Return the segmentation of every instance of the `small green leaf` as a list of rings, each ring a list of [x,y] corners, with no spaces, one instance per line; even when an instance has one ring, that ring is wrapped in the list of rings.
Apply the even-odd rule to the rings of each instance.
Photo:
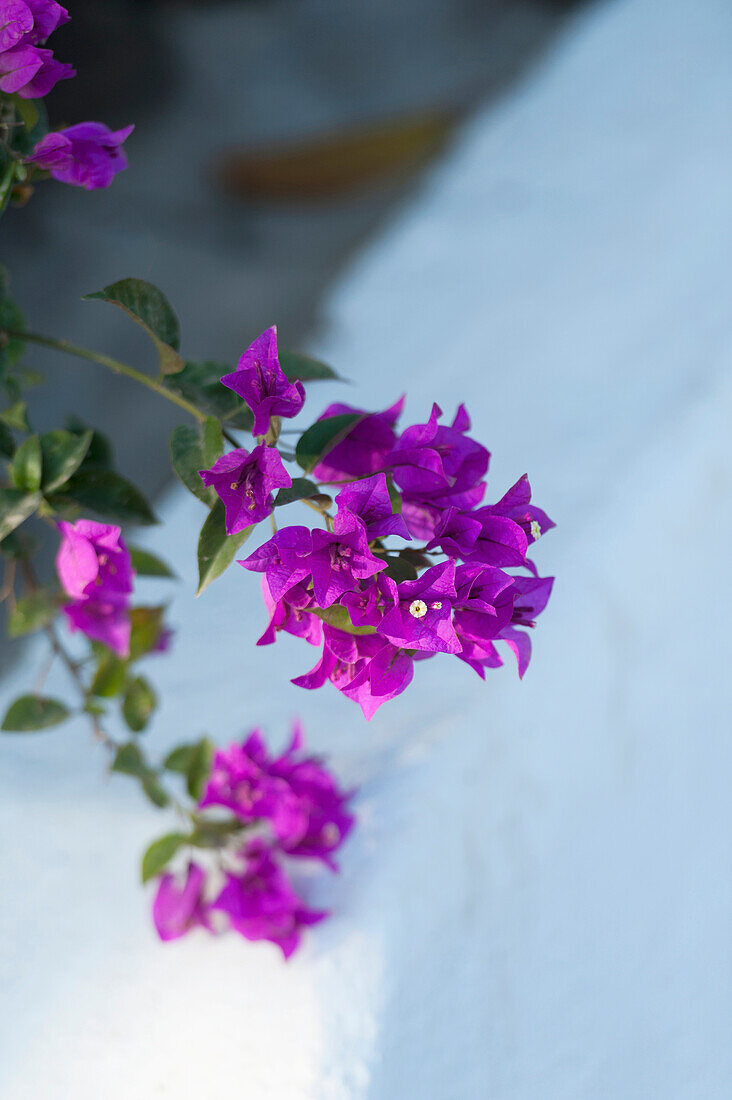
[[[150,774],[150,770],[138,745],[134,742],[127,742],[118,748],[110,770],[116,772],[140,778],[145,777]]]
[[[189,794],[197,803],[200,799],[209,776],[213,757],[214,747],[209,738],[204,737],[191,748],[193,749],[186,773],[187,789]]]
[[[305,382],[323,380],[343,380],[333,369],[323,362],[298,352],[286,350],[280,350],[278,356],[282,370],[290,381],[298,380]]]
[[[349,413],[326,418],[316,421],[301,437],[296,446],[296,458],[300,466],[306,473],[310,473],[322,458],[344,438],[348,435],[354,424],[363,418],[363,414]]]
[[[5,424],[0,421],[0,454],[9,459],[14,454],[15,448],[15,443],[12,434]]]
[[[127,725],[133,732],[138,733],[144,730],[148,724],[157,704],[157,700],[154,690],[144,677],[137,677],[128,684],[122,708],[123,717]]]
[[[63,703],[55,699],[33,695],[25,695],[15,700],[6,713],[1,729],[6,732],[33,732],[49,729],[63,722],[70,717],[71,712]]]
[[[44,492],[49,493],[59,489],[79,468],[88,452],[94,433],[88,430],[79,435],[63,430],[55,430],[44,434],[40,440],[43,476],[42,484]]]
[[[146,576],[174,578],[175,574],[165,562],[147,550],[128,544],[132,566],[138,576]]]
[[[183,370],[165,380],[165,386],[196,406],[200,410],[221,420],[226,420],[231,426],[251,431],[254,416],[239,396],[221,384],[220,377],[233,372],[231,366],[211,361],[202,362],[187,362]]]
[[[167,770],[184,775],[187,775],[195,749],[195,744],[184,744],[175,748],[168,754],[163,763],[163,767]]]
[[[26,99],[22,98],[18,95],[13,95],[12,100],[15,108],[28,131],[32,131],[39,121],[39,110],[35,103],[32,99]]]
[[[37,435],[31,435],[17,448],[10,469],[10,473],[13,483],[17,489],[28,492],[35,492],[40,488],[41,478],[42,460],[40,442]]]
[[[160,874],[181,848],[186,843],[188,838],[183,833],[170,833],[159,838],[150,845],[144,854],[142,862],[142,880],[143,884]]]
[[[18,637],[41,629],[50,623],[58,612],[59,604],[59,598],[56,593],[45,590],[37,590],[19,599],[9,617],[8,624],[8,636],[13,637]]]
[[[151,802],[159,808],[163,808],[170,804],[170,797],[160,782],[154,774],[150,774],[142,778],[141,783],[143,791]]]
[[[121,523],[131,523],[147,525],[158,522],[144,496],[134,485],[118,474],[107,469],[81,469],[67,482],[60,497],[61,501],[70,500],[85,509],[90,509],[105,517]]]
[[[153,650],[158,642],[163,631],[163,617],[165,609],[163,606],[139,606],[132,609],[130,613],[131,628],[130,651],[130,661],[134,661]]]
[[[72,416],[67,419],[67,428],[74,436],[81,436],[88,430],[92,430],[92,438],[87,452],[81,465],[82,470],[91,467],[105,469],[112,469],[114,463],[111,443],[105,435],[97,430],[91,429],[77,417]]]
[[[189,426],[181,426],[175,429],[171,435],[170,443],[171,463],[174,471],[186,487],[199,499],[211,507],[217,499],[215,491],[205,486],[198,471],[209,469],[221,455],[223,451],[223,437],[219,421],[213,417],[208,417],[198,430]]]
[[[41,494],[37,492],[28,494],[16,489],[0,489],[0,542],[4,539],[8,534],[21,524],[35,512],[41,501]]]
[[[404,581],[409,581],[416,580],[418,576],[418,571],[414,564],[408,560],[398,555],[377,554],[376,556],[381,557],[387,564],[384,574],[392,579],[398,584]]]
[[[306,499],[321,495],[319,487],[315,483],[308,479],[304,478],[294,478],[290,487],[281,488],[274,499],[274,507],[286,505],[299,500]]]
[[[27,406],[25,402],[21,401],[17,401],[9,407],[0,412],[0,420],[6,425],[11,428],[22,431],[28,431],[29,427],[27,417]]]
[[[227,536],[225,528],[225,518],[224,507],[221,501],[217,501],[204,523],[200,533],[198,544],[199,586],[196,594],[200,595],[206,588],[226,570],[233,560],[236,553],[253,529],[252,525],[233,535]]]
[[[91,685],[89,689],[89,694],[96,697],[110,698],[120,695],[124,691],[127,677],[127,663],[109,651],[105,651],[100,659]]]
[[[346,607],[338,604],[334,604],[327,608],[314,608],[308,609],[314,614],[328,624],[338,629],[353,635],[366,635],[376,633],[376,628],[372,626],[365,626],[357,627],[353,623]]]
[[[180,333],[178,319],[164,294],[156,286],[137,278],[127,278],[105,287],[102,291],[86,295],[83,300],[101,300],[118,306],[146,331],[153,341],[159,356],[161,372],[165,375],[173,374],[183,369],[184,361],[178,352],[180,341]]]

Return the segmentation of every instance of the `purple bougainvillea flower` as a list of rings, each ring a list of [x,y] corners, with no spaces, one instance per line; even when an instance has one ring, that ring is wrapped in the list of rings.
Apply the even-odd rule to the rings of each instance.
[[[385,476],[382,472],[354,482],[342,489],[335,498],[338,509],[334,525],[336,533],[350,526],[350,517],[356,517],[364,526],[368,540],[389,535],[397,535],[407,540],[411,538],[403,519],[400,514],[394,514]]]
[[[554,578],[524,577],[514,577],[514,590],[513,611],[510,624],[504,628],[498,636],[500,640],[505,641],[516,657],[518,667],[519,677],[523,676],[529,664],[532,650],[530,636],[524,631],[515,627],[534,628],[536,618],[545,608],[552,590]]]
[[[312,552],[312,532],[304,526],[291,526],[280,530],[269,540],[252,553],[247,559],[238,561],[240,565],[251,571],[265,573],[271,596],[274,601],[278,601],[292,588],[310,576],[310,556]]]
[[[438,546],[450,557],[459,558],[465,558],[474,551],[476,543],[482,531],[482,526],[479,520],[473,518],[472,514],[460,512],[456,507],[448,507],[441,514],[434,528],[434,536],[427,544],[426,549],[430,550]]]
[[[270,764],[270,775],[286,782],[291,798],[283,799],[273,819],[274,832],[283,849],[290,856],[318,858],[336,871],[333,854],[342,844],[353,827],[356,818],[347,810],[347,803],[353,793],[341,791],[332,775],[318,759],[301,755],[304,743],[301,727],[296,724],[291,742],[286,751]]]
[[[117,173],[127,168],[128,162],[121,146],[134,129],[133,124],[118,131],[111,131],[106,125],[96,122],[84,122],[47,135],[39,141],[27,161],[49,171],[52,177],[61,182],[93,190],[107,187]]]
[[[357,589],[359,580],[367,579],[385,568],[387,563],[373,555],[369,549],[367,537],[363,525],[353,517],[349,523],[342,523],[339,533],[332,533],[319,529],[312,531],[312,551],[308,559],[313,582],[315,601],[322,608],[328,608],[345,593]]]
[[[236,371],[221,377],[221,383],[231,389],[243,399],[254,414],[253,434],[259,437],[267,434],[271,415],[288,418],[296,416],[304,406],[305,394],[301,381],[290,383],[280,365],[277,352],[277,327],[272,326],[259,336],[242,355]]]
[[[303,928],[317,923],[327,916],[327,912],[308,908],[298,894],[266,845],[260,840],[252,840],[244,850],[245,867],[241,875],[227,874],[227,882],[212,907],[226,914],[233,929],[250,941],[267,940],[277,945],[282,951],[285,958],[289,958],[299,945]]]
[[[232,744],[228,749],[216,751],[208,782],[199,804],[201,808],[214,805],[226,807],[247,823],[260,819],[271,819],[277,811],[279,804],[290,796],[286,784],[282,781],[272,777],[269,771],[270,762],[261,732],[255,729],[243,744]]]
[[[211,469],[199,471],[205,485],[213,487],[225,506],[225,522],[227,534],[231,535],[267,517],[274,510],[272,493],[275,488],[288,487],[292,484],[291,478],[285,469],[278,451],[274,448],[259,444],[250,452],[245,449],[235,449],[220,457]]]
[[[478,564],[465,564],[456,569],[456,594],[453,624],[460,639],[468,638],[477,643],[483,643],[498,636],[503,628],[511,622],[513,610],[514,578],[497,568]]]
[[[80,519],[74,525],[62,520],[58,525],[62,538],[56,560],[57,572],[65,592],[74,599],[104,597],[131,593],[134,574],[129,553],[118,526],[98,523],[90,520]]]
[[[382,575],[359,586],[355,591],[344,593],[341,597],[339,603],[347,609],[352,623],[357,627],[371,626],[376,627],[383,617],[383,609],[384,597],[390,598],[389,589],[382,583],[384,579]]]
[[[205,879],[204,871],[196,864],[190,863],[187,869],[185,881],[181,884],[174,875],[167,873],[161,876],[153,904],[153,918],[156,929],[161,940],[168,941],[179,938],[198,925],[211,931],[211,925],[207,906],[203,898]]]
[[[308,610],[314,603],[313,594],[301,583],[289,589],[286,596],[276,601],[272,598],[267,578],[263,576],[262,581],[263,598],[270,613],[270,620],[266,629],[256,644],[261,646],[275,643],[277,632],[283,631],[301,638],[318,647],[322,640],[322,621]]]
[[[394,480],[402,491],[402,513],[412,534],[421,538],[432,538],[442,511],[451,505],[461,510],[472,508],[480,502],[485,492],[484,477],[488,468],[490,455],[486,448],[466,435],[471,422],[463,405],[459,407],[451,426],[441,425],[437,421],[442,414],[439,406],[433,405],[429,422],[406,428],[387,460],[393,467]]]
[[[377,627],[377,632],[383,635],[396,645],[404,648],[437,652],[460,653],[461,646],[452,624],[452,609],[456,596],[454,562],[448,561],[429,568],[414,581],[405,581],[398,585],[386,577],[383,582],[390,588],[392,607],[387,611]]]
[[[388,643],[379,647],[374,656],[362,662],[360,669],[350,682],[340,689],[346,696],[359,704],[367,721],[371,719],[378,708],[384,703],[402,693],[413,679],[414,661],[412,657],[394,645]],[[433,653],[428,653],[423,655],[430,658]]]
[[[88,637],[105,645],[122,658],[127,658],[129,654],[131,627],[130,615],[126,597],[111,593],[107,596],[87,598],[62,606],[71,632],[81,631]]]
[[[496,668],[502,665],[503,661],[493,642],[489,640],[481,641],[466,637],[462,634],[459,625],[456,625],[456,632],[462,644],[462,651],[455,656],[467,664],[484,680],[485,676],[485,668]]]
[[[22,98],[40,98],[46,96],[59,80],[72,77],[76,74],[72,66],[56,61],[53,57],[52,51],[31,45],[22,45],[0,53],[0,91],[10,94],[16,93]]]
[[[28,4],[20,0],[0,0],[0,52],[11,49],[20,43],[23,38],[33,30],[34,22],[33,14]]]
[[[363,416],[337,445],[329,451],[313,470],[314,479],[321,482],[340,482],[366,477],[385,468],[386,457],[392,449],[396,440],[394,427],[401,413],[404,402],[403,396],[391,407],[381,412],[371,413],[344,404],[336,403],[329,406],[319,419],[351,413]]]
[[[0,51],[5,51],[19,45],[32,45],[44,40],[58,27],[69,20],[68,12],[53,0],[0,0]]]
[[[481,511],[486,510],[497,516],[507,517],[519,525],[523,530],[529,544],[534,542],[551,528],[555,527],[554,523],[544,511],[531,504],[531,487],[526,473],[514,484],[497,504],[489,506]]]
[[[471,549],[463,555],[466,561],[501,566],[526,566],[526,555],[528,547],[528,541],[522,526],[505,516],[495,514],[491,507],[484,507],[473,511],[469,514],[471,521],[480,523],[480,531]]]

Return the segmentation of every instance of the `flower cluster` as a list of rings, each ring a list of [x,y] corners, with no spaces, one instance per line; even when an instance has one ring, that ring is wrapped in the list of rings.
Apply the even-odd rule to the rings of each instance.
[[[60,26],[69,21],[68,11],[53,0],[0,0],[0,92],[26,99],[39,99],[45,97],[58,81],[76,76],[74,68],[55,59],[52,50],[40,45]],[[37,141],[30,155],[22,156],[25,164],[49,173],[55,180],[92,190],[107,187],[117,173],[127,167],[127,160],[121,146],[135,127],[129,126],[114,132],[101,122],[87,121],[47,134]]]
[[[427,422],[396,430],[404,398],[382,412],[372,413],[340,404],[329,405],[319,420],[346,427],[334,435],[310,469],[321,504],[324,487],[337,486],[335,515],[321,506],[324,528],[285,526],[239,564],[260,574],[270,621],[258,644],[271,644],[282,630],[323,648],[315,668],[292,681],[303,688],[314,689],[328,682],[360,705],[367,719],[386,701],[401,693],[413,679],[415,662],[443,653],[457,656],[484,679],[486,669],[503,664],[495,643],[503,642],[514,652],[521,677],[529,662],[531,647],[528,631],[548,602],[553,578],[540,578],[528,555],[529,547],[555,524],[531,502],[531,488],[525,475],[495,504],[483,504],[490,453],[469,435],[470,419],[462,404],[451,423],[443,423],[441,409],[434,404]],[[291,483],[276,449],[279,418],[297,415],[304,402],[303,386],[288,379],[277,360],[276,329],[267,330],[244,354],[237,370],[220,381],[238,393],[252,409],[258,444],[252,452],[238,449],[223,456],[202,478],[216,489],[226,508],[227,532],[234,533],[272,513],[274,489]]]
[[[118,526],[103,524],[81,518],[74,524],[62,520],[58,525],[62,537],[56,560],[57,571],[64,591],[72,599],[62,608],[72,631],[82,631],[86,636],[107,646],[123,659],[129,655],[131,627],[129,604],[134,574],[129,553]]]
[[[290,746],[280,757],[270,757],[260,731],[254,731],[245,742],[217,752],[198,808],[219,807],[233,813],[236,827],[234,852],[221,883],[221,874],[208,876],[200,865],[190,862],[182,882],[169,872],[160,878],[153,905],[153,919],[161,940],[177,939],[196,925],[214,932],[220,925],[231,928],[249,940],[268,940],[277,945],[287,959],[298,946],[303,928],[323,920],[328,913],[308,907],[292,885],[284,866],[284,857],[318,859],[335,871],[334,855],[353,827],[354,818],[346,806],[353,792],[343,793],[321,760],[301,755],[304,744],[301,729],[296,726]]]

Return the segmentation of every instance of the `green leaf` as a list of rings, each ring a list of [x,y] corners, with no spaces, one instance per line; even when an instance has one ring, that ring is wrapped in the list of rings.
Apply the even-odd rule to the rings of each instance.
[[[126,662],[107,650],[100,659],[91,685],[89,689],[89,694],[96,697],[110,698],[120,695],[124,691],[127,678],[127,667]]]
[[[15,448],[15,443],[12,434],[5,424],[0,421],[0,454],[9,459],[14,454]]]
[[[187,843],[188,839],[184,834],[175,832],[162,836],[151,844],[144,854],[142,862],[142,880],[143,884],[160,874],[177,853],[183,845]]]
[[[254,416],[239,396],[221,384],[220,378],[232,372],[232,368],[228,365],[212,361],[192,362],[188,361],[181,371],[165,380],[165,387],[179,394],[202,411],[243,430],[251,430]]]
[[[40,488],[41,482],[42,459],[40,443],[37,435],[31,435],[16,450],[10,469],[10,475],[14,485],[17,489],[28,492],[35,492]]]
[[[163,617],[165,609],[163,606],[139,606],[132,609],[130,613],[131,628],[130,651],[130,661],[136,660],[153,650],[158,641],[163,630]]]
[[[22,99],[19,95],[13,95],[13,104],[23,123],[28,131],[32,131],[39,121],[39,111],[33,99]]]
[[[110,469],[114,466],[113,454],[111,444],[107,437],[99,431],[90,428],[77,417],[73,416],[67,418],[67,428],[73,435],[80,437],[88,430],[92,430],[92,438],[87,452],[81,465],[82,470],[91,467],[106,469]]]
[[[125,722],[133,732],[138,733],[144,730],[148,724],[157,704],[157,700],[154,690],[144,677],[137,677],[128,684],[122,708],[122,712]]]
[[[174,578],[175,574],[165,562],[147,550],[128,544],[132,566],[138,576],[146,576]]]
[[[398,555],[377,554],[376,556],[380,557],[387,563],[387,567],[384,571],[385,575],[388,576],[398,584],[404,581],[416,580],[418,576],[418,571],[414,564]]]
[[[105,517],[120,523],[131,523],[147,525],[158,522],[144,496],[134,485],[117,473],[107,470],[89,468],[79,470],[65,485],[61,500],[68,499],[86,509],[90,509]]]
[[[156,286],[137,278],[126,278],[106,287],[101,291],[84,296],[84,300],[101,300],[118,306],[148,333],[158,352],[161,372],[165,375],[176,373],[182,369],[184,361],[178,352],[180,341],[180,333],[178,319],[164,294]]]
[[[155,775],[151,773],[140,780],[143,791],[152,803],[159,808],[163,808],[170,804],[170,798],[165,789]]]
[[[34,513],[41,501],[41,494],[37,492],[28,494],[16,489],[0,489],[0,541]]]
[[[25,695],[15,700],[6,713],[1,729],[6,732],[33,732],[49,729],[63,722],[70,717],[71,712],[63,703],[55,699],[33,695]]]
[[[91,444],[94,433],[88,430],[79,435],[63,430],[53,430],[43,435],[40,440],[42,454],[43,490],[47,493],[57,490],[76,472],[84,460]]]
[[[213,757],[214,747],[209,738],[204,737],[193,746],[193,750],[186,773],[187,791],[197,803],[200,799],[209,776]]]
[[[306,473],[310,473],[322,458],[347,435],[357,421],[363,419],[363,414],[349,413],[326,418],[315,422],[301,437],[296,446],[296,458],[299,464]]]
[[[25,402],[17,400],[14,404],[0,412],[0,420],[9,427],[22,431],[28,431],[29,427],[27,419],[27,407]],[[9,384],[10,380],[9,378],[6,383]]]
[[[325,622],[338,629],[353,635],[366,635],[376,633],[376,628],[372,626],[366,626],[356,627],[352,622],[347,608],[338,604],[334,604],[327,608],[313,608],[307,609]]]
[[[184,775],[187,775],[190,764],[196,748],[195,744],[184,744],[175,748],[168,754],[163,763],[163,767],[167,770]]]
[[[57,593],[44,590],[37,590],[19,599],[9,617],[8,624],[8,635],[12,638],[27,634],[41,629],[50,623],[58,612],[59,604],[59,598]]]
[[[299,500],[306,499],[322,495],[318,486],[310,480],[305,478],[294,478],[290,487],[281,488],[274,499],[274,507],[286,505]]]
[[[212,507],[217,499],[215,491],[205,486],[198,471],[209,469],[221,455],[223,451],[223,437],[220,425],[216,418],[209,416],[199,429],[188,426],[181,426],[175,429],[171,435],[170,443],[171,463],[174,471],[185,486],[200,500]]]
[[[295,351],[280,350],[278,356],[282,370],[290,381],[298,380],[305,382],[323,380],[344,380],[330,367],[321,361]]]
[[[236,553],[253,529],[252,525],[233,535],[227,536],[225,528],[225,516],[224,507],[221,501],[217,501],[204,523],[199,536],[198,550],[199,583],[196,595],[200,595],[206,588],[226,570],[233,560]]]
[[[145,777],[151,772],[139,747],[135,742],[127,742],[118,748],[110,770],[116,772],[140,778]]]

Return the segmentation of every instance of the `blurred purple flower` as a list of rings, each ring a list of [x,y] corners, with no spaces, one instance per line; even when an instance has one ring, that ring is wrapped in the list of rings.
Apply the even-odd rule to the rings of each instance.
[[[80,518],[75,525],[62,520],[58,525],[62,538],[56,559],[56,567],[62,585],[66,593],[74,599],[131,593],[134,574],[129,553],[119,527]]]
[[[316,924],[328,916],[327,912],[309,909],[297,893],[265,842],[253,839],[245,848],[243,854],[245,866],[241,874],[227,874],[225,886],[211,907],[226,914],[232,928],[250,941],[267,940],[277,945],[287,960],[299,945],[303,928]]]
[[[204,871],[197,864],[189,863],[183,884],[174,875],[167,873],[160,878],[152,909],[154,924],[161,940],[168,941],[179,938],[198,925],[211,931],[211,925],[207,906],[203,898],[205,879]]]
[[[73,77],[76,73],[73,67],[55,60],[51,50],[29,45],[21,45],[0,53],[0,91],[10,94],[18,94],[22,99],[45,97],[59,80]]]
[[[134,129],[133,124],[118,131],[111,131],[105,124],[96,122],[83,122],[59,131],[49,133],[37,143],[31,156],[26,158],[28,162],[50,172],[51,176],[58,181],[92,190],[106,188],[117,173],[127,168],[128,162],[121,146]]]
[[[59,26],[69,21],[68,11],[53,0],[0,0],[0,51],[8,50],[17,45],[35,44],[45,39]]]

